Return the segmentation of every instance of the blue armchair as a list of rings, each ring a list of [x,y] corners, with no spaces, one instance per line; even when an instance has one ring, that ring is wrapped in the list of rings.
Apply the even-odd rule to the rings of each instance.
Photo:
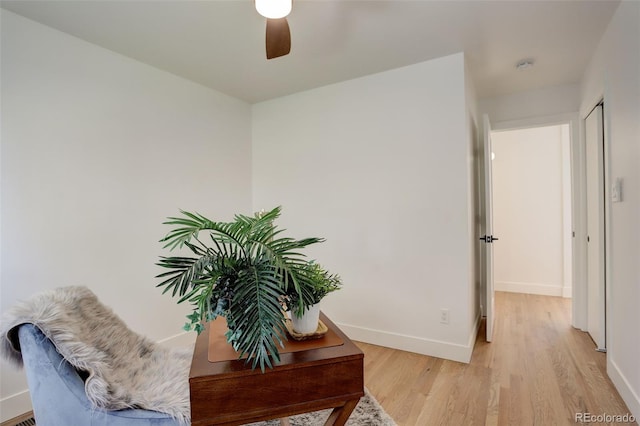
[[[79,373],[59,354],[51,341],[33,324],[24,324],[19,327],[18,333],[22,356],[29,386],[36,422],[40,426],[179,426],[178,422],[167,414],[139,409],[129,409],[114,411],[109,411],[93,408],[85,393],[84,382]]]

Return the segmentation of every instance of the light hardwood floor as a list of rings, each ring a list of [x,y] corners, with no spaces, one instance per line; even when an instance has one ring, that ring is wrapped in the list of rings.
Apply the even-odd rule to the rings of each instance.
[[[596,352],[594,344],[589,335],[570,326],[571,300],[555,297],[496,292],[496,318],[493,343],[484,342],[484,328],[480,329],[470,364],[465,364],[362,343],[357,343],[365,354],[365,384],[399,426],[465,425],[576,425],[576,413],[619,415],[631,414],[606,374],[606,354]]]

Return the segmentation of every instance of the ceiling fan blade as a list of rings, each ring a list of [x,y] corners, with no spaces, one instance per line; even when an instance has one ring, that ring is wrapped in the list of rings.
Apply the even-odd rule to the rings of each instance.
[[[290,53],[291,43],[290,29],[286,18],[281,18],[279,19],[267,19],[266,26],[266,53],[267,59],[270,59],[286,55]]]

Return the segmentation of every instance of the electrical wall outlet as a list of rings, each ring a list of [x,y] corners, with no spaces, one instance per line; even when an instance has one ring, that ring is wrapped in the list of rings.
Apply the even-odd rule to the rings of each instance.
[[[440,322],[443,324],[449,324],[449,310],[447,309],[441,309],[440,318]]]

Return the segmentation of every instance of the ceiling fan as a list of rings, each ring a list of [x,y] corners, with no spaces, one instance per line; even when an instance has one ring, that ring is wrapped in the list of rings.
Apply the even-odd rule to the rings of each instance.
[[[292,6],[292,0],[255,0],[256,11],[266,18],[266,35],[265,39],[267,59],[271,59],[286,55],[290,53],[291,43],[291,39],[289,26],[286,17],[291,12]]]

